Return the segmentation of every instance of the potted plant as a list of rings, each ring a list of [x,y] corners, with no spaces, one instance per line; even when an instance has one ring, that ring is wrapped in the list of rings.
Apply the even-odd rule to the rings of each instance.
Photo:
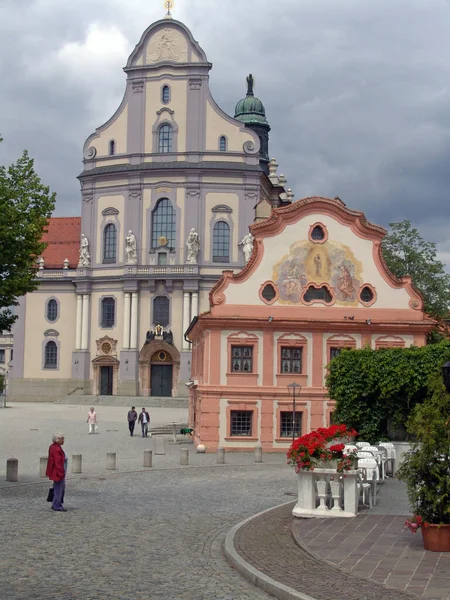
[[[430,382],[430,396],[424,403],[415,407],[407,423],[407,430],[411,440],[411,450],[406,453],[404,461],[397,473],[398,478],[406,483],[408,496],[413,516],[404,523],[414,533],[421,529],[425,549],[440,552],[450,552],[450,395],[446,392],[441,380],[436,375]]]
[[[288,463],[295,468],[297,473],[302,470],[313,470],[316,468],[332,468],[341,473],[351,470],[356,461],[356,453],[348,453],[344,452],[344,444],[341,440],[347,440],[357,435],[356,431],[349,429],[344,425],[334,425],[328,428],[319,428],[294,440],[287,453]]]

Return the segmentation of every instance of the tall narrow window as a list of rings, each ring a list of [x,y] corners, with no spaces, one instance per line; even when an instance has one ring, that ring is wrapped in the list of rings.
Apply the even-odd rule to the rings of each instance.
[[[101,326],[107,328],[115,326],[115,299],[111,297],[107,297],[102,299],[101,304]]]
[[[58,312],[58,305],[56,300],[54,299],[50,299],[47,304],[47,320],[51,322],[53,322],[57,320]]]
[[[163,296],[159,296],[154,299],[153,304],[153,325],[160,325],[164,327],[169,326],[170,318],[170,303],[169,298]]]
[[[227,149],[227,140],[225,136],[221,136],[219,140],[219,149],[221,152],[225,152]]]
[[[175,212],[169,199],[164,198],[159,200],[153,212],[152,219],[152,247],[154,248],[167,245],[170,248],[175,246],[176,223]]]
[[[103,263],[116,263],[116,250],[117,234],[116,227],[112,222],[105,227],[104,232],[103,258]]]
[[[113,140],[112,139],[109,143],[109,155],[115,155],[115,141]]]
[[[160,126],[159,133],[159,153],[170,153],[172,150],[172,127],[167,124]]]
[[[213,262],[229,262],[230,238],[230,231],[229,226],[225,221],[219,221],[215,223],[213,230]]]
[[[57,344],[53,341],[49,341],[45,346],[45,353],[44,368],[49,369],[57,369]]]
[[[170,101],[170,90],[169,86],[165,85],[164,85],[162,89],[162,101],[164,104],[168,104]]]
[[[0,349],[0,363],[3,364],[5,363],[5,349]]]

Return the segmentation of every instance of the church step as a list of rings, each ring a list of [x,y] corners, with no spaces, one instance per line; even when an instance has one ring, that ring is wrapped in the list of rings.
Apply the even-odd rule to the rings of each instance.
[[[96,406],[100,405],[109,406],[135,406],[138,408],[146,407],[147,408],[156,408],[160,407],[167,408],[188,408],[188,397],[157,397],[145,396],[147,397],[131,396],[75,395],[68,395],[59,399],[56,403],[61,404],[68,404],[89,405]]]

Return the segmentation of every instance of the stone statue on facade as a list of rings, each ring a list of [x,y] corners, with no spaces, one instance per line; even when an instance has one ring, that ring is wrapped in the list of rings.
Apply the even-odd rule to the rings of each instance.
[[[242,248],[244,257],[245,264],[247,264],[252,254],[253,250],[254,241],[254,237],[249,231],[238,245],[243,247]]]
[[[173,334],[171,330],[169,330],[163,333],[163,340],[169,344],[173,345],[174,341],[173,340]]]
[[[126,264],[137,264],[137,244],[135,236],[131,230],[129,230],[128,234],[125,239],[126,243]]]
[[[155,332],[150,330],[149,330],[146,335],[145,345],[149,344],[151,342],[155,339]]]
[[[187,239],[186,246],[187,244],[187,257],[186,262],[189,264],[197,264],[197,259],[200,247],[200,237],[198,232],[193,228],[192,228]]]
[[[79,260],[78,267],[89,267],[90,265],[89,242],[87,238],[83,232],[81,235],[81,241],[79,253]]]

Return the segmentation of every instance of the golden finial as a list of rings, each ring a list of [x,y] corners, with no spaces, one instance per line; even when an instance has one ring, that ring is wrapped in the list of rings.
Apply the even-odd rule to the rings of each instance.
[[[167,18],[172,18],[171,9],[172,8],[174,3],[173,0],[165,0],[164,4],[167,10],[166,17]]]

